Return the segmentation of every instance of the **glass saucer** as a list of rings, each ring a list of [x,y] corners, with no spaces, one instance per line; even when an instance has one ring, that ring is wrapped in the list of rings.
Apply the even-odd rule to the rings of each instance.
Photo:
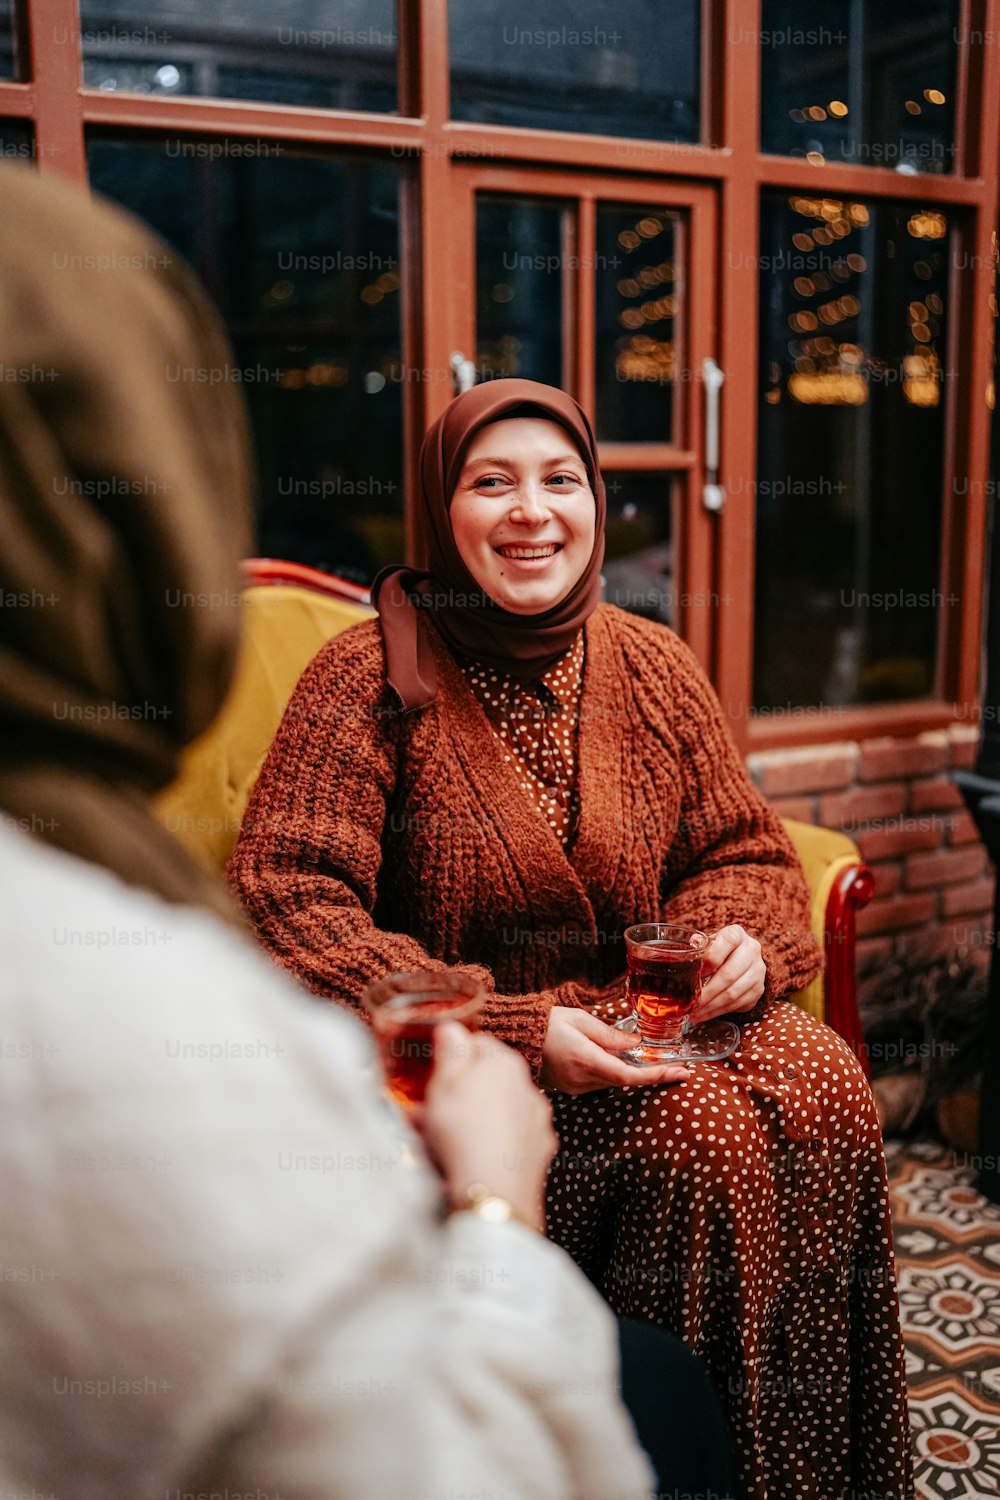
[[[694,1062],[720,1060],[736,1051],[740,1042],[740,1029],[734,1022],[716,1018],[694,1026],[683,1036],[678,1046],[641,1044],[631,1051],[619,1054],[622,1060],[637,1067],[654,1066],[673,1061]],[[638,1035],[638,1019],[634,1013],[613,1024],[615,1029]]]

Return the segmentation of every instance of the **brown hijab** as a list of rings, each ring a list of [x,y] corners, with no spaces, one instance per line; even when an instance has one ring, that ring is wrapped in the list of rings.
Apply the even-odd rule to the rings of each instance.
[[[606,501],[594,434],[582,409],[571,397],[554,387],[522,379],[505,379],[480,385],[455,398],[428,431],[421,450],[421,503],[418,511],[417,536],[429,558],[426,572],[397,566],[381,571],[371,592],[378,609],[385,644],[388,680],[406,710],[421,708],[435,699],[436,681],[433,657],[418,616],[427,613],[455,656],[478,661],[502,672],[525,677],[539,677],[565,653],[600,600],[600,571],[603,560]],[[567,430],[585,462],[597,507],[595,545],[588,565],[567,596],[549,611],[527,616],[507,612],[487,596],[465,566],[454,541],[449,514],[450,501],[471,439],[488,424],[513,416],[534,416],[557,422]]]
[[[148,798],[173,780],[180,750],[212,722],[230,684],[239,637],[239,559],[249,543],[250,493],[245,418],[225,337],[214,309],[177,256],[124,214],[24,167],[0,166],[0,351],[0,804],[7,822],[174,902],[203,904],[235,921],[226,893],[155,820]]]

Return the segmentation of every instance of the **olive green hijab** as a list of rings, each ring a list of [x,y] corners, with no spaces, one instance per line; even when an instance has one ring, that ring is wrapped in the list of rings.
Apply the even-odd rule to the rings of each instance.
[[[173,902],[203,904],[234,920],[227,893],[155,820],[149,798],[173,779],[181,749],[212,722],[229,687],[239,639],[239,558],[248,549],[250,512],[246,424],[224,332],[209,301],[179,257],[126,215],[28,167],[1,165],[0,170],[0,732],[0,819]]]

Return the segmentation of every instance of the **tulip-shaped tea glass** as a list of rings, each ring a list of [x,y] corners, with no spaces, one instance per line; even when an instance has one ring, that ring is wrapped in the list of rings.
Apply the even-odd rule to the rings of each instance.
[[[433,1064],[434,1036],[437,1025],[444,1021],[458,1021],[471,1031],[477,1031],[485,993],[476,978],[461,971],[426,971],[394,972],[369,986],[362,999],[370,1018],[382,1058],[387,1089],[404,1108],[423,1101]]]
[[[733,1054],[739,1043],[740,1029],[730,1021],[714,1019],[692,1027],[688,1017],[701,992],[703,958],[712,938],[700,931],[660,922],[631,926],[624,932],[627,954],[626,995],[635,1008],[632,1015],[617,1023],[617,1029],[638,1034],[638,1044],[632,1052],[622,1054],[624,1060],[640,1066],[658,1064],[672,1060],[691,1061],[717,1060]]]

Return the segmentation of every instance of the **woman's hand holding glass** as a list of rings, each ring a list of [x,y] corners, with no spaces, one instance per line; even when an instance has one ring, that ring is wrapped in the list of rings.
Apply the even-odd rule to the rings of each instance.
[[[676,1061],[644,1066],[639,1080],[634,1066],[623,1057],[635,1048],[635,1032],[624,1032],[604,1023],[585,1009],[553,1007],[543,1048],[542,1084],[545,1088],[575,1095],[617,1085],[629,1086],[674,1083],[690,1077],[691,1067]],[[766,970],[760,943],[736,923],[714,933],[703,955],[703,979],[700,995],[687,1018],[691,1025],[753,1009],[765,992]]]
[[[452,1202],[460,1203],[471,1183],[482,1183],[509,1202],[517,1218],[544,1232],[543,1200],[548,1169],[558,1145],[553,1127],[551,1103],[533,1084],[525,1061],[511,1048],[489,1036],[471,1033],[458,1023],[444,1022],[435,1029],[434,1064],[423,1105],[417,1105],[408,1118],[420,1133],[443,1179]]]
[[[715,933],[704,955],[701,995],[692,1009],[690,1018],[693,1025],[713,1018],[751,1010],[763,996],[766,979],[766,970],[760,943],[737,924],[732,924]]]
[[[550,1012],[549,1023],[542,1051],[541,1083],[545,1089],[575,1095],[616,1086],[644,1086],[682,1081],[690,1076],[691,1068],[676,1062],[644,1068],[640,1076],[635,1068],[616,1056],[634,1049],[636,1037],[616,1030],[582,1008],[555,1006]]]

